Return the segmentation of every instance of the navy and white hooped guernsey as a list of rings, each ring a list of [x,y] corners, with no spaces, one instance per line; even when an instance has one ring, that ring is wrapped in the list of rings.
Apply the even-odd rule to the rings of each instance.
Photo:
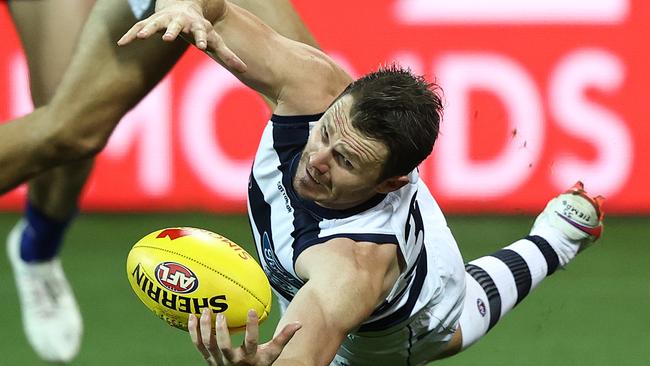
[[[248,211],[251,226],[261,264],[284,309],[304,283],[295,273],[294,265],[297,258],[306,248],[323,243],[333,238],[342,237],[388,245],[397,245],[406,265],[394,286],[385,300],[358,330],[360,332],[384,330],[407,320],[426,306],[434,308],[434,317],[455,322],[459,313],[464,293],[464,267],[462,259],[442,213],[425,184],[417,178],[417,170],[411,173],[411,182],[400,189],[385,195],[378,195],[362,205],[344,210],[330,210],[303,199],[293,190],[292,181],[302,151],[308,139],[309,130],[322,115],[298,116],[283,116],[273,115],[264,130],[253,166],[248,189]]]

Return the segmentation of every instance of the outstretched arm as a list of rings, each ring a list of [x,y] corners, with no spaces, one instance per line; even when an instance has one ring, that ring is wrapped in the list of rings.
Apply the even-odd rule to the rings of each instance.
[[[194,36],[197,47],[203,49],[216,60],[226,67],[245,84],[267,97],[278,105],[275,113],[286,114],[308,114],[319,113],[326,109],[352,79],[331,59],[316,48],[289,39],[276,32],[258,18],[249,12],[227,1],[221,0],[189,1],[159,7],[156,13],[133,26],[117,44],[125,45],[135,40],[148,38],[158,32],[164,32],[163,39],[171,41],[183,32]]]
[[[296,271],[306,282],[293,299],[277,326],[274,340],[257,348],[266,361],[259,358],[245,358],[246,350],[251,351],[256,343],[256,333],[251,338],[247,328],[246,343],[241,347],[232,351],[224,322],[216,322],[216,337],[213,331],[205,334],[196,344],[199,350],[212,347],[212,352],[202,352],[207,359],[214,356],[219,357],[236,354],[240,357],[225,357],[219,365],[259,365],[294,366],[328,366],[348,333],[363,323],[386,296],[399,275],[399,267],[397,257],[397,246],[390,244],[377,245],[373,243],[355,242],[348,239],[334,239],[329,242],[311,247],[301,254],[296,263]],[[206,331],[210,325],[209,321],[201,324],[201,330]],[[296,324],[300,324],[301,328],[296,333]],[[274,346],[270,352],[269,345]]]
[[[282,327],[296,321],[302,323],[302,329],[289,343],[279,358],[288,365],[329,365],[347,334],[364,322],[385,298],[399,276],[397,246],[392,244],[379,244],[364,242],[357,242],[347,239],[334,239],[323,244],[314,246],[301,253],[296,262],[296,273],[307,281],[293,299],[279,323],[275,333],[280,331]]]

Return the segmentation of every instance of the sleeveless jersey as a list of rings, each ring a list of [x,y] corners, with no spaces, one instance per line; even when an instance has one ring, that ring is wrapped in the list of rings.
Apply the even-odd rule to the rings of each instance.
[[[359,206],[343,210],[328,209],[301,198],[293,189],[292,180],[302,151],[307,141],[310,129],[322,115],[300,116],[283,116],[273,115],[264,130],[253,165],[248,188],[248,210],[250,222],[260,262],[269,279],[275,293],[284,305],[292,299],[304,283],[295,273],[294,264],[299,255],[306,249],[334,238],[344,237],[357,241],[366,241],[386,245],[397,245],[403,260],[402,272],[386,299],[362,325],[358,331],[379,331],[403,322],[433,301],[449,303],[440,309],[439,319],[447,319],[449,311],[456,311],[464,293],[464,268],[461,256],[439,208],[425,184],[418,179],[417,170],[410,173],[411,182],[400,189],[385,195],[378,195]],[[450,283],[456,283],[457,291],[443,291]]]

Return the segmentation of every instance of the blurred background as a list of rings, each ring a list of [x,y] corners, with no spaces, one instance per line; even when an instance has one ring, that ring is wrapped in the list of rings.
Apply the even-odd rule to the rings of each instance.
[[[490,253],[528,233],[532,220],[550,198],[581,179],[591,193],[607,196],[604,239],[568,267],[550,278],[476,346],[440,365],[646,365],[650,364],[650,219],[650,113],[643,96],[649,82],[650,3],[642,0],[544,0],[440,1],[424,0],[327,1],[293,0],[294,5],[323,48],[356,77],[394,60],[442,85],[446,107],[441,136],[431,157],[421,165],[421,174],[446,214],[466,261]],[[271,113],[259,98],[204,55],[191,49],[168,77],[122,121],[98,160],[82,200],[82,213],[69,232],[63,252],[63,261],[80,303],[86,327],[83,349],[73,365],[133,365],[202,364],[187,335],[164,324],[145,309],[131,292],[123,269],[130,245],[149,232],[167,226],[196,226],[219,232],[254,252],[245,212],[245,196],[250,165],[263,126]],[[4,1],[0,8],[0,122],[31,111],[25,60]],[[0,365],[40,365],[22,334],[18,303],[6,256],[0,258]],[[5,235],[18,219],[24,200],[24,186],[0,197],[0,235]],[[272,333],[276,314],[264,325],[267,336]]]

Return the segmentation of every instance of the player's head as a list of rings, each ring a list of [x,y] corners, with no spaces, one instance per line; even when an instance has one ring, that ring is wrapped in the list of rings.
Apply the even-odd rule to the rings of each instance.
[[[379,180],[408,174],[422,162],[431,152],[438,135],[442,109],[441,98],[436,94],[437,86],[426,81],[425,77],[413,75],[409,70],[394,64],[360,78],[350,85],[342,95],[349,94],[354,98],[351,114],[352,126],[367,137],[383,142],[388,149],[389,154],[384,164]]]
[[[398,66],[390,65],[353,82],[332,105],[314,127],[302,155],[294,181],[294,186],[300,195],[329,208],[347,208],[363,202],[378,193],[388,193],[408,183],[408,174],[430,154],[438,134],[442,108],[441,98],[434,92],[434,85]]]

